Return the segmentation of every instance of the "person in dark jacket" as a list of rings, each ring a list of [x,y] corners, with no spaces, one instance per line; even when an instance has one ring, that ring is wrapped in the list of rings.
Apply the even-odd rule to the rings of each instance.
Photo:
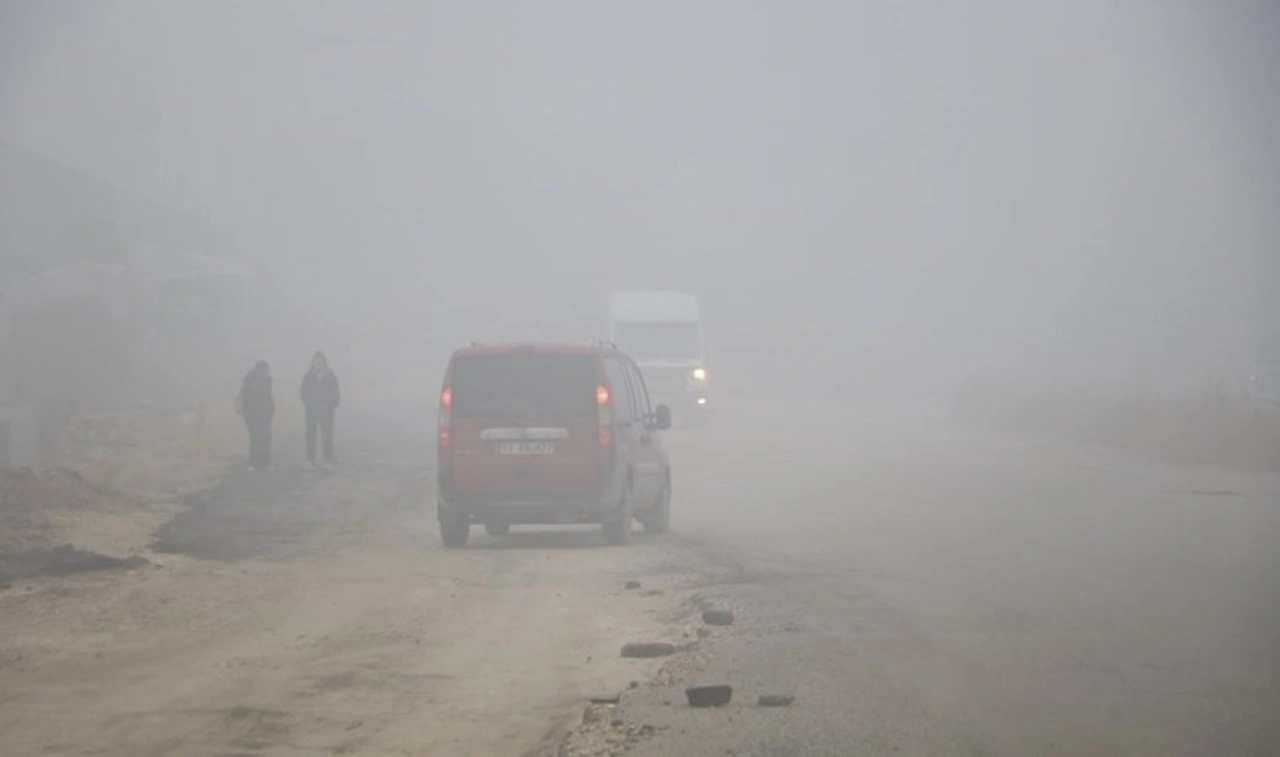
[[[306,423],[306,446],[308,467],[315,467],[317,434],[322,438],[323,465],[326,469],[334,466],[333,438],[336,410],[340,404],[340,387],[337,377],[331,369],[323,352],[316,352],[301,385],[301,398],[305,407]]]
[[[251,470],[261,470],[270,466],[272,450],[272,429],[275,407],[272,389],[272,380],[268,363],[260,360],[244,378],[237,400],[237,410],[242,415],[248,433],[249,443],[249,464]]]

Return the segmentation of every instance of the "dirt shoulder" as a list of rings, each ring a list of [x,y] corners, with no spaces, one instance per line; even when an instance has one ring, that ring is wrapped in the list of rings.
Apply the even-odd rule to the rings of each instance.
[[[578,720],[588,695],[654,679],[664,661],[621,658],[621,644],[656,640],[681,643],[700,569],[684,549],[665,541],[641,539],[629,549],[605,548],[594,530],[517,532],[505,540],[477,536],[474,548],[456,553],[440,548],[429,503],[429,482],[412,444],[353,449],[341,472],[320,477],[282,469],[259,479],[237,474],[158,531],[157,550],[144,552],[151,565],[138,571],[22,581],[0,597],[0,752],[8,754],[92,755],[501,754],[556,753],[566,726]],[[633,578],[643,582],[640,591],[623,588]]]
[[[1270,473],[1280,472],[1280,413],[1273,405],[1243,396],[1206,392],[1197,398],[1171,399],[1136,393],[1096,393],[1062,390],[1038,390],[995,384],[970,387],[956,402],[955,417],[974,426],[1063,439],[1126,450],[1131,453],[1173,464],[1211,466]]]

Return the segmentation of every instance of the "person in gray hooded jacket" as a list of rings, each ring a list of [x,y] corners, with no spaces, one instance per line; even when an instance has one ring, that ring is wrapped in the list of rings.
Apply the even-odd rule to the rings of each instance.
[[[317,465],[317,436],[322,443],[323,467],[331,469],[334,465],[334,431],[336,411],[341,401],[340,385],[323,352],[317,351],[313,357],[310,368],[303,378],[300,393],[305,409],[307,466],[313,468]]]

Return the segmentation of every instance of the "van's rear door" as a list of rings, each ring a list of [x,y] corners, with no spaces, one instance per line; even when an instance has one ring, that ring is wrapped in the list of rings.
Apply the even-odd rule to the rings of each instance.
[[[452,408],[453,484],[460,493],[523,496],[587,495],[596,487],[599,473],[596,391],[599,369],[595,354],[524,351],[455,355],[451,373]]]

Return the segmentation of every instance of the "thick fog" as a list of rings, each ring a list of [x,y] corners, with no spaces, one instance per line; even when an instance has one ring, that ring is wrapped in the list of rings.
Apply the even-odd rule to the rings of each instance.
[[[571,2],[28,2],[9,0],[0,15],[0,137],[195,217],[217,230],[225,254],[254,268],[274,339],[253,347],[288,371],[301,370],[312,349],[324,346],[339,368],[370,391],[405,397],[434,383],[448,349],[469,339],[586,338],[599,334],[609,290],[654,287],[691,291],[702,299],[717,377],[744,386],[921,390],[981,373],[1184,388],[1210,377],[1246,377],[1258,335],[1280,316],[1280,163],[1273,137],[1280,132],[1280,14],[1268,3],[1129,2],[1125,3]],[[230,386],[249,365],[227,365]]]

